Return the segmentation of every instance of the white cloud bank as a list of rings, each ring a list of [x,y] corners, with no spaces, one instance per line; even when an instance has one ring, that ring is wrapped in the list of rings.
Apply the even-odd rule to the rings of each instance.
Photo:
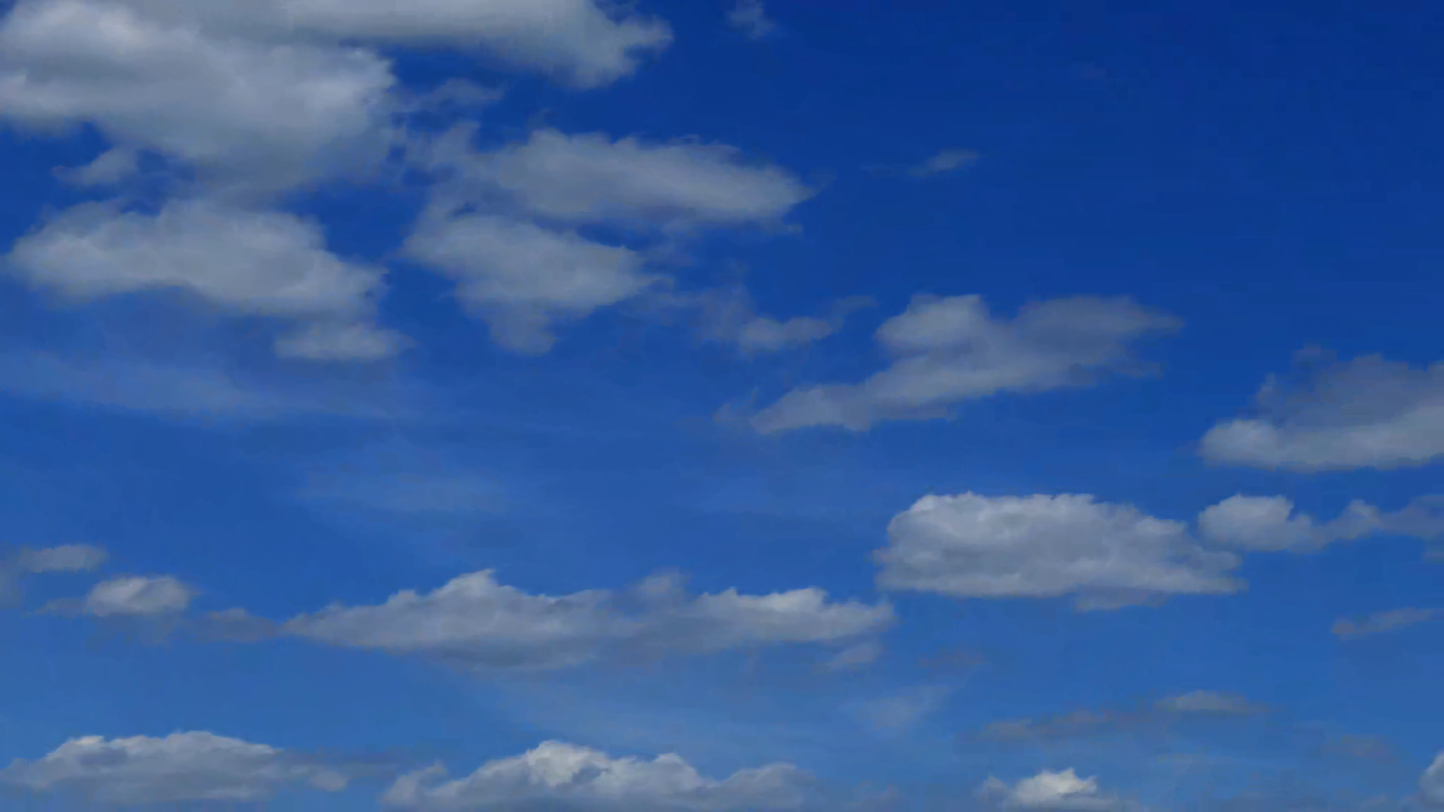
[[[1133,361],[1130,345],[1146,336],[1174,331],[1182,325],[1178,318],[1142,307],[1126,299],[1079,297],[1044,301],[1023,307],[1013,319],[995,318],[979,295],[944,298],[917,295],[904,313],[885,322],[876,333],[877,342],[894,360],[890,367],[859,384],[835,384],[796,389],[752,417],[753,428],[768,433],[818,426],[836,426],[860,432],[882,421],[941,418],[956,404],[1005,392],[1037,392],[1091,384],[1107,372],[1139,373],[1147,369]]]
[[[1426,803],[1444,807],[1444,751],[1441,751],[1419,779],[1420,798]]]
[[[1200,453],[1212,462],[1305,472],[1374,468],[1383,470],[1427,464],[1444,455],[1444,362],[1418,368],[1372,356],[1320,367],[1301,387],[1290,388],[1271,375],[1255,398],[1260,415],[1216,424],[1201,440]]]
[[[351,607],[337,605],[278,624],[273,632],[332,645],[378,650],[396,654],[425,656],[476,670],[535,670],[577,666],[604,656],[663,656],[669,654],[700,654],[744,647],[801,644],[845,648],[880,634],[896,621],[890,605],[831,601],[823,590],[812,588],[754,596],[730,591],[689,596],[676,578],[661,576],[649,579],[627,594],[596,590],[561,596],[535,595],[497,582],[491,570],[458,577],[430,593],[401,591],[380,605]],[[234,612],[211,616],[221,634],[229,626],[265,623]]]
[[[302,784],[326,791],[340,791],[348,780],[337,772],[301,763],[275,748],[201,732],[185,732],[158,738],[141,736],[108,740],[96,735],[69,740],[45,757],[35,761],[17,760],[0,772],[0,781],[33,792],[72,791],[98,803],[126,805],[170,804],[202,801],[256,803],[270,799],[278,789]]]
[[[595,750],[560,742],[546,742],[523,755],[489,762],[465,778],[450,779],[441,765],[399,779],[381,799],[384,806],[426,812],[459,812],[463,810],[495,810],[499,812],[544,809],[562,812],[589,810],[636,810],[642,812],[669,810],[724,812],[729,810],[798,809],[806,803],[812,778],[791,764],[779,763],[740,771],[722,780],[706,778],[677,755],[662,755],[651,761],[634,758],[617,758]]]

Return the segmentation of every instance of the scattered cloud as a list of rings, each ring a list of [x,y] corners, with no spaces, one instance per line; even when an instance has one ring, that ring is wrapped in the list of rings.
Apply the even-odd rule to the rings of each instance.
[[[887,546],[874,554],[881,567],[877,583],[886,589],[928,592],[963,598],[1075,597],[1081,608],[1128,605],[1173,595],[1237,593],[1245,585],[1229,573],[1239,565],[1238,557],[1228,552],[1207,550],[1195,542],[1184,523],[1153,518],[1130,506],[1101,503],[1086,495],[991,497],[970,493],[954,496],[926,496],[890,522]]]
[[[752,417],[753,428],[768,433],[818,426],[838,426],[857,432],[887,420],[926,419],[947,416],[951,406],[1004,392],[1036,392],[1091,384],[1107,371],[1140,374],[1147,369],[1131,359],[1130,344],[1148,335],[1174,331],[1182,324],[1176,317],[1143,308],[1126,299],[1082,297],[1051,300],[1027,305],[1011,320],[993,318],[981,296],[936,297],[915,296],[906,312],[885,322],[877,332],[877,341],[894,360],[890,367],[859,384],[836,384],[796,389]]]
[[[184,612],[199,592],[171,576],[128,576],[111,579],[95,585],[81,603],[80,610],[85,614],[100,618],[129,617],[174,617]]]
[[[216,366],[168,362],[110,354],[95,358],[56,355],[48,352],[14,350],[0,353],[0,391],[10,395],[124,412],[142,413],[175,420],[236,421],[269,421],[311,416],[345,417],[365,420],[394,419],[407,413],[402,404],[389,405],[374,392],[364,392],[328,382],[328,391],[288,390],[234,374]]]
[[[1199,513],[1198,522],[1202,536],[1214,543],[1248,550],[1310,552],[1340,541],[1351,541],[1374,535],[1395,535],[1430,539],[1444,534],[1444,496],[1427,496],[1416,499],[1405,508],[1392,513],[1383,513],[1377,508],[1357,500],[1350,503],[1339,517],[1325,523],[1319,523],[1307,514],[1295,514],[1293,503],[1285,497],[1254,497],[1236,495]]]
[[[1241,695],[1209,690],[1198,690],[1157,700],[1152,705],[1132,710],[1094,710],[1082,709],[1038,719],[1003,720],[989,724],[973,737],[979,740],[1000,742],[1049,741],[1094,736],[1152,725],[1168,725],[1173,723],[1212,718],[1243,718],[1265,713],[1267,708],[1249,701]]]
[[[767,14],[760,0],[737,0],[737,4],[728,14],[728,22],[731,27],[741,32],[750,39],[762,39],[776,32],[777,25]]]
[[[704,340],[736,346],[741,355],[748,357],[775,353],[807,346],[838,333],[845,324],[847,317],[858,310],[873,305],[869,297],[852,297],[835,302],[825,317],[799,316],[784,320],[758,313],[755,302],[744,286],[738,285],[675,298],[683,305],[693,306],[700,311],[699,330]]]
[[[1139,808],[1114,795],[1105,793],[1099,788],[1096,777],[1080,778],[1072,768],[1057,772],[1043,771],[1032,777],[1023,779],[1011,787],[997,778],[990,778],[978,791],[979,798],[1001,809],[1094,811],[1134,809]]]
[[[1241,695],[1208,690],[1198,690],[1160,700],[1154,706],[1159,713],[1177,716],[1248,716],[1264,712],[1266,708],[1251,702]]]
[[[1444,362],[1420,368],[1372,356],[1318,366],[1296,385],[1270,375],[1255,398],[1259,416],[1218,423],[1201,439],[1201,455],[1213,462],[1306,472],[1368,468],[1389,469],[1427,464],[1444,454]]]
[[[1401,608],[1352,619],[1340,619],[1336,621],[1331,630],[1334,635],[1345,641],[1378,634],[1393,632],[1414,625],[1438,619],[1444,619],[1444,610],[1433,608]]]
[[[15,559],[14,566],[22,572],[35,574],[92,572],[102,566],[108,559],[107,551],[97,546],[80,544],[70,544],[46,548],[21,550]]]
[[[921,686],[887,696],[857,703],[852,706],[853,713],[868,726],[878,731],[894,733],[906,732],[915,726],[927,716],[938,710],[954,690],[946,686]]]
[[[740,771],[722,780],[704,777],[677,755],[662,755],[651,761],[627,757],[619,758],[591,749],[552,740],[522,755],[488,762],[466,778],[450,779],[441,764],[399,779],[381,798],[383,806],[415,810],[568,810],[692,810],[722,812],[727,810],[798,809],[808,801],[812,778],[789,763],[779,763]]]
[[[909,175],[916,178],[924,178],[942,174],[951,173],[970,166],[978,160],[979,156],[976,151],[968,150],[945,150],[936,154],[920,165],[913,167],[908,170]]]
[[[1444,751],[1441,751],[1419,779],[1420,798],[1427,804],[1444,806]]]
[[[21,279],[74,305],[109,297],[146,292],[180,292],[237,315],[270,317],[301,325],[298,332],[276,343],[278,354],[310,360],[372,360],[395,355],[404,345],[400,336],[373,325],[375,302],[382,289],[383,270],[342,261],[326,250],[320,226],[295,216],[271,211],[250,210],[202,199],[170,201],[155,215],[125,210],[114,204],[84,204],[67,211],[14,244],[5,264]]]
[[[540,354],[549,351],[556,341],[555,326],[558,322],[585,317],[597,309],[629,299],[659,281],[659,277],[643,272],[644,257],[632,249],[593,242],[570,230],[550,230],[529,222],[488,215],[470,214],[427,218],[406,242],[405,254],[457,281],[457,299],[488,322],[494,342],[519,353]]]
[[[276,633],[327,644],[430,657],[474,670],[535,670],[571,667],[605,656],[654,657],[682,653],[706,653],[745,647],[797,644],[849,647],[886,631],[896,620],[890,605],[830,601],[825,591],[813,588],[754,596],[730,591],[688,596],[676,576],[654,576],[626,594],[597,590],[562,596],[533,595],[497,582],[490,570],[459,577],[430,593],[403,591],[377,606],[332,606],[318,612],[300,615],[275,627]],[[223,626],[256,629],[264,623],[239,611],[212,619]]]
[[[94,802],[125,805],[170,804],[189,802],[255,803],[267,801],[278,788],[304,784],[327,792],[343,790],[347,779],[340,773],[294,761],[283,750],[200,732],[184,732],[158,738],[141,736],[108,740],[97,735],[71,739],[38,761],[17,760],[0,772],[0,781],[37,793],[64,790],[75,791]]]

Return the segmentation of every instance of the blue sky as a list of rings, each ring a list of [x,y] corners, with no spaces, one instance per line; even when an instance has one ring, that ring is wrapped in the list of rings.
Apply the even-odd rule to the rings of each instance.
[[[200,1],[179,10],[157,0],[19,0],[0,8],[0,507],[4,508],[0,776],[14,809],[143,807],[467,810],[659,809],[1420,810],[1444,803],[1444,496],[1444,346],[1435,338],[1444,283],[1436,41],[1444,11],[1275,2],[1184,7],[936,4],[546,0]]]

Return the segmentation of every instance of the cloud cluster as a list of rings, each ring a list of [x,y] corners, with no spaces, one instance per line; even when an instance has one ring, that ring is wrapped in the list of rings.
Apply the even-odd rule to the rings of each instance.
[[[486,152],[474,147],[475,127],[458,127],[418,152],[415,162],[438,179],[430,207],[404,246],[406,256],[455,280],[460,301],[490,325],[495,342],[513,350],[533,354],[547,352],[556,341],[555,326],[672,284],[663,267],[645,249],[586,237],[578,229],[593,225],[620,228],[642,235],[667,234],[673,241],[697,230],[774,223],[815,192],[781,168],[748,162],[735,147],[691,141],[649,142],[633,137],[615,140],[600,134],[568,135],[552,129],[536,130],[524,141]],[[760,342],[778,343],[777,336],[761,336]]]
[[[94,802],[122,805],[171,804],[187,802],[255,803],[267,801],[280,788],[303,785],[326,791],[344,790],[348,780],[339,772],[304,763],[275,748],[201,732],[183,732],[160,738],[141,736],[111,739],[93,735],[70,740],[37,761],[18,760],[0,771],[0,781],[37,793],[72,791]]]
[[[649,812],[692,810],[702,811],[798,809],[808,801],[811,777],[790,764],[780,763],[740,771],[722,780],[706,778],[677,755],[662,755],[651,761],[634,758],[616,758],[599,751],[553,740],[519,756],[488,762],[465,778],[449,779],[445,768],[439,765],[401,778],[381,797],[383,806],[419,811],[482,810],[630,810]]]
[[[1220,423],[1209,430],[1201,441],[1201,455],[1214,462],[1307,472],[1369,468],[1388,469],[1428,464],[1444,454],[1444,362],[1418,368],[1372,356],[1317,367],[1299,386],[1274,376],[1267,379],[1255,399],[1260,415]]]
[[[762,433],[771,433],[817,426],[836,426],[858,432],[884,421],[945,417],[956,404],[1005,392],[1028,393],[1090,384],[1108,372],[1139,373],[1147,369],[1133,360],[1132,345],[1147,336],[1175,331],[1182,324],[1177,318],[1139,306],[1130,300],[1080,297],[1049,300],[1024,306],[1012,320],[994,317],[980,295],[939,297],[916,295],[905,312],[883,323],[875,339],[893,361],[890,367],[857,384],[833,384],[796,389],[751,417],[753,427]]]
[[[269,631],[325,644],[428,657],[473,670],[537,670],[576,666],[605,656],[654,657],[677,653],[701,654],[745,647],[804,644],[844,648],[882,633],[896,621],[890,605],[831,601],[823,590],[811,588],[761,595],[743,595],[734,590],[713,594],[689,595],[675,577],[657,576],[626,593],[596,590],[558,596],[532,594],[497,582],[491,570],[459,577],[429,593],[402,591],[378,606],[334,606],[277,624]],[[246,638],[268,624],[237,612],[215,614],[209,619],[219,635],[241,627]]]

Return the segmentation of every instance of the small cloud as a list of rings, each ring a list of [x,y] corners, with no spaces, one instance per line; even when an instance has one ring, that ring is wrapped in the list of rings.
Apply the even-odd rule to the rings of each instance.
[[[855,670],[874,663],[883,653],[883,646],[877,641],[871,640],[854,645],[839,652],[828,660],[825,666],[828,670],[836,671]]]
[[[1256,705],[1239,695],[1214,691],[1201,690],[1159,700],[1155,705],[1155,710],[1167,714],[1177,715],[1240,716],[1253,715],[1265,711],[1264,706]]]
[[[876,730],[887,732],[903,732],[913,727],[930,714],[939,709],[952,692],[952,688],[945,686],[926,686],[912,689],[893,695],[859,703],[853,709],[858,718]]]
[[[34,574],[87,572],[95,570],[106,562],[108,555],[104,549],[92,545],[74,544],[40,549],[24,550],[17,556],[16,565],[21,571]]]
[[[1347,640],[1396,631],[1403,628],[1437,619],[1444,618],[1444,610],[1429,608],[1403,608],[1394,610],[1376,613],[1364,617],[1352,619],[1340,619],[1336,621],[1331,630],[1333,634],[1343,640]]]
[[[62,614],[83,614],[98,618],[151,618],[176,617],[185,611],[199,591],[170,576],[147,577],[141,576],[128,576],[111,579],[98,584],[80,601],[61,601],[50,605],[46,610]]]
[[[777,25],[767,14],[760,0],[738,0],[737,4],[728,14],[728,22],[731,27],[742,32],[747,37],[754,40],[761,39],[776,33]]]
[[[972,150],[955,150],[943,150],[930,158],[922,164],[908,170],[909,175],[916,178],[924,178],[953,172],[972,165],[980,158],[979,154]]]

